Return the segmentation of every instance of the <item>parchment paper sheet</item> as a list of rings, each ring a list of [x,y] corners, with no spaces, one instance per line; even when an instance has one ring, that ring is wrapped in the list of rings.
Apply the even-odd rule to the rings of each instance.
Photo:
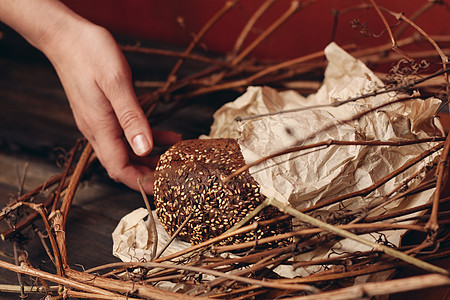
[[[149,224],[147,208],[138,208],[122,218],[118,225],[112,233],[113,243],[113,255],[125,262],[135,262],[150,261],[152,248],[154,241],[151,240],[152,234]],[[161,249],[169,241],[170,237],[165,231],[163,226],[159,221],[155,212],[153,212],[153,217],[155,221],[158,234],[158,244],[157,249]],[[190,244],[176,239],[164,252],[165,255],[179,251],[190,246]]]

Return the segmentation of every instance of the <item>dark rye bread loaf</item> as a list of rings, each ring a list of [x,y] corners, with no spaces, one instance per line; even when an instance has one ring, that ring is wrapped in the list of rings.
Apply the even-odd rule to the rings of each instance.
[[[177,237],[193,244],[197,244],[223,233],[257,207],[265,198],[260,192],[260,186],[247,171],[227,182],[223,183],[224,178],[245,164],[239,145],[234,139],[207,139],[205,140],[186,140],[175,145],[162,155],[155,172],[154,195],[157,215],[166,230],[171,235],[179,228],[189,214],[193,212],[192,216]],[[260,238],[278,232],[284,232],[290,230],[290,221],[285,221],[267,228],[260,228],[256,231],[221,243],[241,242],[255,239],[255,234]],[[260,221],[272,218],[282,214],[273,207],[267,207],[252,221]]]

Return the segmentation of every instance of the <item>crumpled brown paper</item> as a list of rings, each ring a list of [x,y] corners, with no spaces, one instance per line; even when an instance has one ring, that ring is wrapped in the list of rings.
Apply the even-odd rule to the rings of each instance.
[[[373,107],[394,100],[398,95],[389,93],[363,99],[337,107],[321,107],[245,120],[248,117],[297,108],[325,105],[344,100],[372,91],[384,85],[366,66],[333,43],[324,50],[329,63],[325,73],[325,79],[322,86],[318,92],[306,98],[292,91],[278,92],[268,87],[249,87],[246,93],[235,101],[225,105],[214,114],[215,121],[211,128],[210,137],[217,138],[233,137],[237,139],[246,162],[250,163],[262,157],[299,144],[312,144],[329,140],[362,141],[380,140],[387,141],[430,137],[433,132],[430,122],[441,101],[435,98],[424,100],[415,100],[389,105],[358,120],[347,123],[341,122]],[[340,194],[346,194],[369,186],[430,147],[430,143],[398,147],[348,146],[330,146],[325,149],[296,152],[271,159],[249,170],[252,175],[261,186],[262,193],[299,209],[312,205]],[[375,197],[386,193],[402,182],[404,178],[423,167],[423,163],[416,165],[406,172],[390,181],[370,196]],[[321,133],[320,130],[331,125],[333,127]],[[245,121],[235,122],[237,116],[241,117]],[[364,203],[354,201],[355,208]]]
[[[151,226],[149,226],[148,213],[147,209],[143,208],[138,208],[125,216],[121,219],[112,234],[113,242],[113,255],[125,262],[135,262],[150,261],[153,244]],[[158,220],[155,212],[153,212],[153,217],[155,221],[158,234],[158,238],[157,249],[161,249],[169,241],[170,237],[165,231],[162,225]],[[176,252],[186,248],[191,244],[178,240],[172,243],[165,251],[164,254],[168,254]]]
[[[397,103],[384,107],[357,120],[349,122],[345,121],[362,112],[401,96],[393,93],[387,93],[334,107],[328,105],[370,92],[383,86],[382,81],[360,61],[354,58],[333,43],[324,50],[328,63],[323,84],[316,94],[304,97],[293,91],[279,92],[268,87],[249,87],[246,93],[234,101],[225,105],[215,113],[210,135],[203,138],[224,138],[231,137],[237,139],[246,162],[249,163],[267,155],[300,144],[311,144],[328,140],[363,141],[379,140],[388,141],[429,137],[433,134],[432,117],[441,101],[434,98]],[[331,146],[283,155],[269,160],[250,169],[250,173],[261,186],[262,193],[299,209],[315,204],[338,195],[345,194],[367,187],[401,166],[407,161],[431,147],[433,143],[427,143],[400,147],[384,146]],[[436,153],[422,161],[380,187],[369,195],[346,204],[347,209],[357,208],[386,194],[402,182],[407,177],[422,168],[436,157]],[[388,209],[403,209],[428,202],[434,190],[429,190],[388,205]],[[361,251],[370,250],[365,246],[350,240],[346,239],[334,245],[334,249],[340,251]],[[286,277],[305,276],[317,270],[313,268],[293,270],[287,267],[277,269]],[[331,253],[330,246],[301,255],[298,259],[303,260],[325,257]],[[398,245],[403,231],[390,231],[385,234],[390,242]],[[337,211],[341,208],[336,204],[316,213],[328,216],[333,210]],[[292,111],[287,113],[259,116],[281,111]],[[419,176],[412,185],[419,183],[423,179]],[[331,127],[325,131],[320,130],[326,127]],[[236,117],[240,117],[242,121],[236,121]],[[158,233],[162,234],[163,230],[158,229]],[[124,234],[118,230],[118,234]]]

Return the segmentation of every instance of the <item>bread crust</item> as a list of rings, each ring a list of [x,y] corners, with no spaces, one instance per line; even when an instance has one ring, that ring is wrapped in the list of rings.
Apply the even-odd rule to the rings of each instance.
[[[232,139],[198,139],[196,140],[187,140],[177,143],[162,155],[155,172],[154,195],[157,215],[167,232],[171,235],[179,228],[189,214],[194,213],[177,237],[194,245],[223,233],[257,207],[265,198],[260,192],[260,187],[247,170],[226,183],[221,180],[245,164],[240,148],[236,140]],[[245,235],[241,235],[223,242],[224,243],[243,242],[255,239],[255,234],[261,238],[271,233],[285,231],[290,228],[290,221],[278,224],[269,228],[260,228],[256,231]],[[268,207],[253,220],[260,221],[272,218],[282,214],[273,207]]]

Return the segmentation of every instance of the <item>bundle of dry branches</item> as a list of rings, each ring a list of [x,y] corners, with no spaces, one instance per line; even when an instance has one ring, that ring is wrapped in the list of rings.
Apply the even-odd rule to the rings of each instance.
[[[77,297],[97,299],[141,299],[145,298],[172,299],[197,297],[249,299],[301,298],[356,299],[418,289],[450,285],[448,271],[434,265],[432,261],[450,255],[448,206],[450,199],[443,189],[448,177],[448,155],[450,148],[450,139],[437,136],[429,140],[419,140],[394,143],[385,141],[383,145],[395,147],[413,143],[437,142],[436,146],[430,148],[408,164],[414,164],[434,153],[439,153],[440,159],[426,171],[436,173],[417,187],[412,188],[404,184],[378,202],[322,220],[310,216],[315,210],[356,197],[365,197],[377,187],[406,170],[405,166],[385,176],[382,180],[355,193],[343,195],[299,211],[269,199],[226,233],[177,253],[164,256],[164,249],[160,249],[152,261],[137,263],[112,263],[81,272],[73,270],[69,265],[66,249],[65,232],[68,215],[75,192],[86,169],[96,159],[91,146],[81,140],[73,149],[64,171],[16,199],[1,211],[0,220],[10,223],[10,229],[2,233],[2,239],[10,239],[38,219],[43,221],[46,234],[40,234],[42,242],[56,268],[56,274],[47,273],[30,265],[25,257],[17,257],[16,265],[0,261],[0,267],[37,278],[38,289],[50,299]],[[315,1],[293,1],[286,11],[245,48],[241,48],[249,32],[260,17],[268,11],[275,0],[265,0],[251,17],[236,42],[233,52],[223,58],[211,58],[192,53],[204,35],[228,12],[235,7],[239,0],[229,0],[195,36],[183,53],[125,45],[122,50],[177,57],[178,59],[165,83],[140,83],[144,86],[158,86],[141,97],[141,103],[150,118],[161,103],[175,105],[180,101],[231,89],[240,91],[247,86],[264,84],[280,88],[294,88],[306,94],[320,87],[316,75],[324,70],[323,52],[312,53],[295,59],[271,64],[258,62],[247,58],[250,53],[294,14],[300,12]],[[359,9],[374,9],[384,24],[391,43],[386,45],[353,51],[352,55],[371,65],[383,65],[398,62],[389,74],[381,74],[387,85],[370,93],[339,103],[345,105],[358,99],[394,91],[409,93],[411,97],[395,100],[404,101],[416,98],[411,91],[420,89],[422,94],[435,95],[446,102],[450,99],[448,57],[449,49],[439,46],[450,41],[449,36],[430,36],[413,22],[435,5],[445,5],[440,1],[429,1],[410,18],[377,5],[376,1],[372,0],[365,4],[335,13],[335,17]],[[218,246],[218,242],[239,234],[255,231],[268,225],[294,217],[308,225],[304,228],[245,243]],[[336,253],[325,259],[298,262],[293,258],[328,243],[338,241],[344,237],[372,247],[372,251]],[[427,274],[410,278],[360,284],[348,287],[349,280],[358,276],[372,274],[407,266],[423,269]],[[394,213],[387,213],[369,217],[370,213],[400,198],[434,188],[435,192],[432,202]],[[420,242],[411,245],[395,247],[378,232],[389,230],[407,230],[423,237]],[[295,269],[316,266],[319,271],[307,277],[284,278],[273,270],[282,265]],[[194,60],[209,65],[202,71],[180,79],[177,75],[185,60]],[[253,217],[268,205],[278,208],[285,215],[263,222],[253,222]],[[408,53],[403,50],[406,45],[428,42],[434,47],[434,51]],[[270,249],[260,246],[286,237],[296,237],[289,246]],[[325,141],[320,145],[316,144],[289,149],[271,156],[332,144],[345,145],[346,141]],[[401,24],[394,33],[386,20],[385,15],[395,16]],[[160,288],[161,283],[170,283],[181,286],[177,293]],[[20,207],[26,208],[23,217],[12,220],[9,215]],[[440,59],[439,70],[433,70],[426,61],[436,57]],[[409,25],[417,32],[409,37],[398,39]],[[372,242],[359,236],[370,232],[376,237]],[[416,212],[423,212],[420,216],[409,216]],[[370,146],[376,146],[384,142],[373,142]],[[59,285],[57,291],[49,282]],[[351,51],[354,45],[343,46]],[[355,21],[354,27],[362,29]]]

